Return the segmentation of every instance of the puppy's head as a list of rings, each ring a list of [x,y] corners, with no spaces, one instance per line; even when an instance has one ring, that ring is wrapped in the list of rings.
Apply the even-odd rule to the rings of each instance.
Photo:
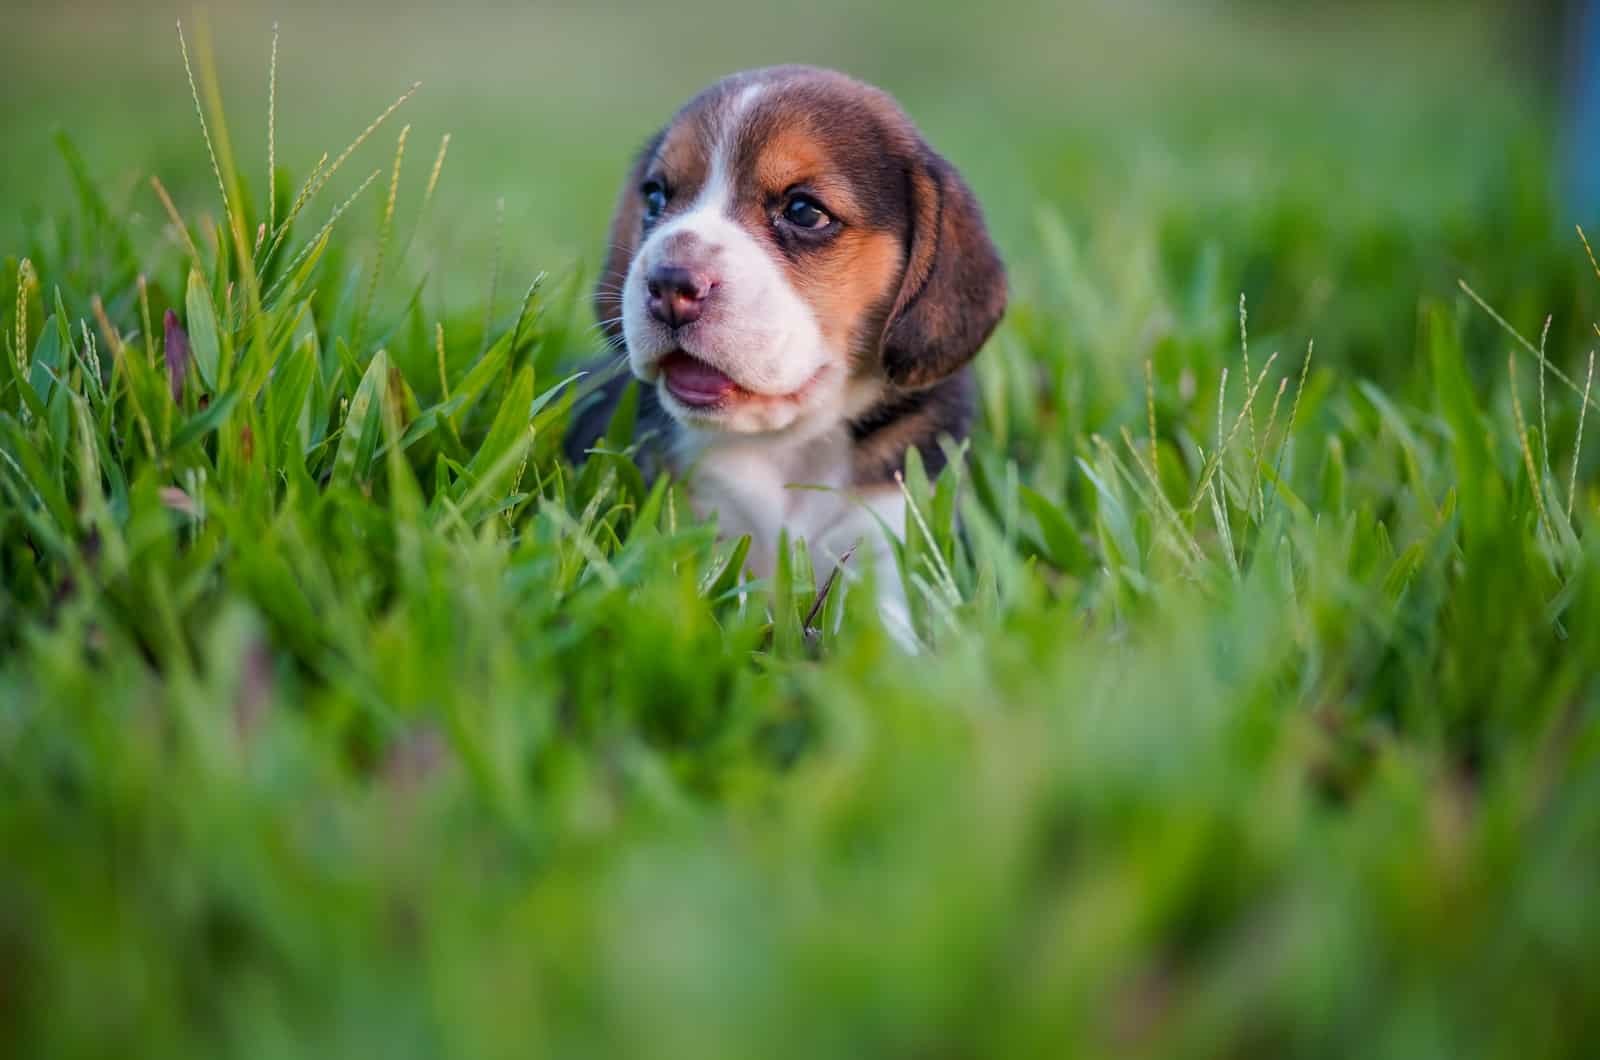
[[[663,405],[679,422],[706,429],[750,434],[832,424],[861,411],[886,386],[925,387],[959,370],[986,340],[1004,311],[1005,276],[972,193],[951,166],[931,149],[890,96],[838,73],[805,67],[779,67],[735,75],[697,95],[646,145],[622,190],[610,230],[608,258],[596,291],[596,310],[609,337],[624,339],[634,375],[658,387]]]

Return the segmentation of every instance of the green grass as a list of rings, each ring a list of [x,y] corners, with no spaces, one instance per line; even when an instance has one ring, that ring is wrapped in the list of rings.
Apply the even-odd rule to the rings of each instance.
[[[845,580],[817,607],[803,551],[770,582],[740,582],[735,546],[692,518],[679,485],[641,479],[617,423],[610,450],[575,471],[558,457],[574,357],[595,348],[582,263],[529,251],[514,215],[497,237],[481,168],[451,192],[458,135],[434,184],[440,131],[400,108],[296,214],[316,151],[260,187],[265,122],[230,106],[226,130],[206,40],[189,35],[206,140],[126,181],[82,105],[86,132],[35,153],[42,208],[11,215],[17,246],[0,286],[0,1050],[8,1055],[1273,1056],[1579,1056],[1600,1032],[1600,683],[1599,421],[1583,414],[1600,281],[1550,195],[1544,119],[1523,98],[1465,91],[1446,60],[1379,87],[1346,60],[1288,51],[1287,68],[1229,53],[1202,94],[1179,67],[1150,99],[1009,114],[1003,156],[983,108],[909,85],[994,214],[1016,281],[1012,312],[980,360],[983,416],[963,469],[907,483],[919,515],[899,567],[928,650],[908,659],[876,624],[867,584]],[[571,178],[575,217],[532,226],[601,232],[612,188],[587,181],[632,145],[606,143]],[[159,107],[194,108],[172,53]],[[167,220],[149,173],[176,189],[182,222]],[[447,249],[466,209],[484,235]],[[370,173],[374,180],[324,237],[322,226]],[[660,117],[652,100],[606,127]]]

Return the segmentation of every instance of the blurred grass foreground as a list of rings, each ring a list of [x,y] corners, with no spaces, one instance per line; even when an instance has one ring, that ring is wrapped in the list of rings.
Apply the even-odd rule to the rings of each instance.
[[[1600,1034],[1600,461],[1592,377],[1600,281],[1561,189],[1560,52],[1521,9],[1489,4],[957,4],[727,8],[687,6],[220,8],[201,20],[148,6],[15,4],[0,49],[0,332],[0,1056],[1584,1057]],[[624,160],[685,95],[728,70],[784,59],[838,65],[894,91],[979,191],[1013,272],[1013,310],[979,362],[983,418],[963,464],[906,483],[917,517],[897,563],[927,651],[902,656],[849,578],[819,601],[803,547],[769,580],[753,582],[670,481],[645,481],[629,454],[627,413],[581,470],[561,461],[560,431],[582,386],[568,365],[599,347],[585,294]]]

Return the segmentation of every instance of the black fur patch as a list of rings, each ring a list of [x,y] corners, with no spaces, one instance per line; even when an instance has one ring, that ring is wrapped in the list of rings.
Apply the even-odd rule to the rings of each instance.
[[[930,477],[938,475],[949,461],[939,439],[946,435],[959,442],[967,436],[975,414],[976,398],[971,368],[964,369],[927,388],[916,390],[890,390],[883,399],[849,424],[853,444],[854,480],[858,486],[892,483],[896,472],[903,472],[908,451],[916,448]]]

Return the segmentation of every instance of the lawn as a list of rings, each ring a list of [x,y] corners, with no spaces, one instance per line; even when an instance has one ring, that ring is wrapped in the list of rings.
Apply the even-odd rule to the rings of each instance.
[[[0,52],[0,333],[0,1055],[17,1056],[1345,1057],[1585,1056],[1600,1026],[1600,423],[1592,380],[1600,278],[1559,189],[1548,68],[1493,5],[1029,4],[734,9],[691,0],[681,7],[280,10],[227,6],[206,19],[124,7],[18,5]],[[790,58],[839,65],[894,90],[984,201],[1013,277],[1012,310],[980,358],[981,423],[965,454],[935,481],[910,469],[911,529],[895,570],[854,571],[819,600],[803,545],[766,581],[744,577],[738,546],[691,516],[680,484],[638,473],[623,412],[603,449],[577,470],[560,458],[563,425],[585,385],[570,366],[599,347],[587,293],[623,161],[689,92],[729,69]],[[905,655],[869,606],[873,578],[905,581],[924,648]]]

